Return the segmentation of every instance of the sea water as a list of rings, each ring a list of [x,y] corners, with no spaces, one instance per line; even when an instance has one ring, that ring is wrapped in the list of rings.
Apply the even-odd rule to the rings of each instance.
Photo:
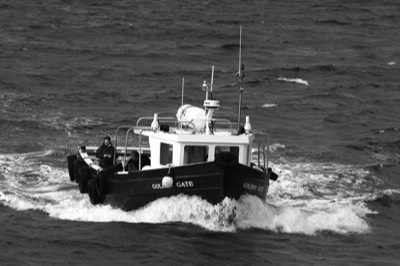
[[[23,1],[3,1],[0,5],[0,223],[1,265],[52,265],[56,264],[99,265],[163,264],[268,265],[399,265],[399,177],[400,80],[399,75],[400,8],[395,0],[363,3],[359,1],[242,1],[238,2],[220,1]],[[125,124],[134,125],[139,117],[157,114],[174,116],[182,102],[201,107],[205,96],[200,87],[205,79],[210,83],[212,65],[215,69],[213,95],[222,105],[216,116],[236,121],[239,93],[237,81],[240,25],[242,28],[242,59],[245,69],[242,117],[249,115],[253,128],[268,132],[270,137],[270,166],[280,176],[276,182],[271,181],[266,201],[247,195],[237,200],[226,199],[217,205],[212,205],[198,197],[181,195],[157,200],[140,209],[128,212],[102,205],[92,206],[87,195],[80,194],[75,183],[69,181],[65,157],[81,145],[99,145],[106,134],[113,135],[117,126]],[[186,87],[182,96],[182,77]]]

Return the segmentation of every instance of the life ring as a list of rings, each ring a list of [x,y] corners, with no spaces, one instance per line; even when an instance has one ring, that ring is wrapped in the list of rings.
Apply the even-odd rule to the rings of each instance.
[[[88,192],[90,201],[93,205],[97,205],[98,204],[103,203],[103,199],[100,194],[98,190],[98,184],[97,186],[98,178],[99,177],[95,177],[95,178],[90,179],[88,183]]]
[[[216,154],[215,153],[215,157],[214,161],[216,165],[222,168],[229,168],[234,166],[238,164],[238,156],[235,154],[231,152],[220,152]]]
[[[74,181],[75,179],[75,171],[74,164],[76,159],[77,161],[77,155],[68,155],[67,158],[68,170],[69,176],[71,181]]]
[[[88,183],[90,179],[90,172],[88,167],[81,167],[79,171],[79,176],[80,176],[78,184],[79,184],[79,189],[80,193],[88,193]]]

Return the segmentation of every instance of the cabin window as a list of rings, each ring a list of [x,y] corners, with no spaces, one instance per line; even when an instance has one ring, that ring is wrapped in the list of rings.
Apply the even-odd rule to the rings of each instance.
[[[208,146],[194,146],[188,145],[184,147],[184,164],[189,164],[199,162],[206,162],[208,158],[208,150],[209,150]]]
[[[172,163],[173,153],[173,147],[171,144],[161,143],[160,148],[160,164],[165,165],[170,164]]]
[[[221,152],[229,152],[238,156],[239,156],[239,147],[235,146],[216,146],[215,149],[215,155]]]

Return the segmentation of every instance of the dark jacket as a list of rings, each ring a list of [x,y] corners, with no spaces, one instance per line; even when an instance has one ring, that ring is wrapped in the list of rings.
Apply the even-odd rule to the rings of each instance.
[[[133,172],[139,170],[139,158],[134,159],[130,158],[127,163],[125,167],[125,171]],[[142,168],[147,165],[149,165],[151,164],[150,160],[148,156],[143,154],[142,156],[141,154],[141,168]]]
[[[114,147],[111,145],[107,147],[104,143],[97,149],[96,153],[96,157],[100,159],[100,166],[104,168],[108,167],[112,165],[113,165],[114,159]]]

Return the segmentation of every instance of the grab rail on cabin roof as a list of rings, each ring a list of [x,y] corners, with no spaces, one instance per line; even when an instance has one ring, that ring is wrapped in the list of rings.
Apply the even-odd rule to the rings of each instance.
[[[196,130],[195,126],[192,121],[179,121],[174,117],[158,117],[157,119],[159,123],[167,123],[172,124],[177,128],[179,128],[178,124],[184,124],[186,125],[191,124],[194,129],[195,130]],[[154,119],[154,117],[142,117],[138,119],[136,125],[139,126],[139,123],[145,120],[147,121],[151,120],[152,122]],[[182,127],[183,126],[179,127],[182,128]]]
[[[176,122],[176,118],[174,117],[158,117],[159,122],[160,121],[169,122]],[[139,126],[139,123],[143,120],[151,120],[151,121],[155,118],[153,117],[141,117],[137,120],[136,125],[137,126]]]
[[[232,131],[232,122],[230,120],[222,118],[214,118],[216,119],[212,119],[212,121],[217,122],[221,122],[223,124],[225,123],[229,125],[229,131]]]
[[[174,117],[158,117],[158,121],[161,122],[167,123],[171,123],[175,125],[175,127],[179,128],[179,124],[192,124],[194,128],[194,125],[192,121],[179,121]],[[215,123],[216,122],[218,122],[224,124],[228,124],[229,126],[229,131],[232,131],[232,123],[230,120],[222,118],[214,118],[210,120]],[[137,120],[136,125],[137,126],[139,126],[140,122],[144,121],[145,120],[149,121],[153,121],[154,117],[141,117]]]

